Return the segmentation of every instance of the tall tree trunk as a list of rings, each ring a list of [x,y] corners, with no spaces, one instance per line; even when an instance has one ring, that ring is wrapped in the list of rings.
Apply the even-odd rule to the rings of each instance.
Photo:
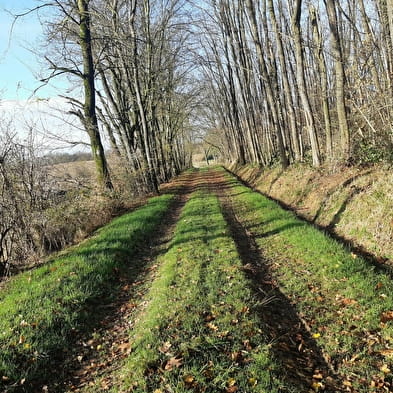
[[[314,6],[310,4],[310,18],[313,30],[313,34],[314,48],[315,56],[317,60],[317,65],[318,73],[321,79],[322,97],[322,104],[324,117],[325,129],[326,146],[325,150],[326,160],[330,161],[333,157],[333,143],[331,121],[329,106],[328,93],[328,79],[327,74],[326,63],[323,51],[321,34],[318,25],[318,19],[317,12]]]
[[[345,76],[341,44],[338,27],[338,21],[335,2],[334,0],[324,0],[328,18],[330,31],[331,43],[331,47],[334,60],[335,79],[336,87],[336,101],[337,115],[339,124],[340,140],[340,158],[346,162],[350,157],[350,137],[346,107],[345,92]]]
[[[274,8],[273,0],[268,0],[268,7],[272,24],[276,39],[277,45],[278,55],[280,63],[284,90],[286,108],[288,112],[288,116],[290,125],[290,129],[291,143],[294,155],[295,162],[301,160],[301,156],[298,131],[296,123],[296,119],[291,90],[288,75],[288,71],[284,51],[282,39],[282,33],[279,28]]]
[[[285,168],[290,164],[285,149],[284,141],[280,123],[279,112],[274,99],[274,95],[269,74],[267,68],[263,54],[262,46],[260,40],[255,8],[255,6],[252,0],[246,0],[246,6],[250,20],[251,34],[256,49],[261,83],[262,84],[261,89],[266,91],[267,98],[273,121],[277,139],[280,159],[282,167]]]
[[[313,166],[320,166],[320,152],[315,123],[307,90],[304,71],[304,64],[300,25],[302,0],[295,0],[294,8],[292,18],[293,37],[295,46],[297,83],[298,85],[299,93],[302,103],[311,146]]]
[[[146,111],[142,97],[139,74],[139,65],[136,61],[138,57],[138,42],[135,29],[135,16],[136,8],[133,7],[132,19],[130,22],[130,30],[132,37],[134,59],[135,63],[133,67],[133,79],[137,105],[141,121],[142,131],[142,143],[144,154],[146,160],[149,177],[149,186],[152,192],[158,193],[158,183],[155,171],[152,155],[150,150],[149,133],[149,129]],[[145,8],[144,9],[145,13],[148,13],[148,0],[145,0],[144,4]],[[145,14],[146,19],[151,16]],[[136,0],[134,1],[135,7],[136,7]]]
[[[112,191],[113,187],[110,177],[107,163],[100,135],[98,125],[96,110],[95,72],[92,51],[91,34],[90,25],[89,0],[77,0],[78,12],[80,18],[79,35],[79,44],[81,49],[83,61],[83,74],[84,96],[84,126],[89,136],[93,158],[96,165],[97,177],[99,186]]]

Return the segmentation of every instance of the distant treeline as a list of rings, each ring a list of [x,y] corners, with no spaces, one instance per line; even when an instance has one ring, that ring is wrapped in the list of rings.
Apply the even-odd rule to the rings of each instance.
[[[72,162],[83,161],[87,161],[92,160],[92,156],[91,152],[77,152],[75,153],[57,153],[45,155],[43,158],[43,160],[47,165],[51,165]]]

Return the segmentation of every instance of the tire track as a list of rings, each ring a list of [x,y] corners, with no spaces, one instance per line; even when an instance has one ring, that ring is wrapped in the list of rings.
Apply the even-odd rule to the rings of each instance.
[[[338,377],[313,338],[306,324],[298,314],[295,306],[280,290],[275,281],[263,256],[263,251],[259,249],[252,233],[247,230],[235,213],[231,196],[231,187],[223,174],[217,171],[211,178],[211,192],[215,192],[220,200],[224,217],[228,224],[231,234],[243,263],[243,270],[249,278],[253,289],[263,305],[260,314],[263,330],[269,337],[271,351],[275,358],[279,360],[282,365],[282,377],[299,391],[307,391],[311,388],[317,391],[332,392],[339,392],[343,391]]]

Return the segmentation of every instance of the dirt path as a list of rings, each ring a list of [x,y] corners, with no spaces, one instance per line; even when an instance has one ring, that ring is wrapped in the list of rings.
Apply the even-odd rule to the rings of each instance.
[[[321,380],[325,380],[324,392],[335,392],[340,391],[338,378],[334,373],[331,366],[326,360],[316,342],[312,337],[305,323],[296,311],[296,306],[282,293],[274,280],[264,259],[263,252],[258,247],[252,233],[248,231],[234,211],[231,200],[234,194],[223,172],[215,172],[210,175],[211,181],[210,191],[214,193],[219,197],[222,207],[224,217],[228,224],[232,236],[244,266],[244,270],[247,275],[256,294],[264,305],[260,317],[263,324],[263,330],[268,334],[272,352],[283,366],[282,377],[298,389],[308,389],[313,386],[317,391]]]

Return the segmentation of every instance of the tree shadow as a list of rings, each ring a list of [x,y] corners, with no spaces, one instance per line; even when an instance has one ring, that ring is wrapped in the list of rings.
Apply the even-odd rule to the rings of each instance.
[[[322,213],[325,209],[331,197],[337,190],[337,188],[344,188],[350,185],[359,178],[364,177],[371,173],[372,172],[371,170],[364,173],[353,176],[345,181],[337,187],[333,188],[327,193],[325,197],[321,203],[319,208],[315,215],[311,220],[314,224],[315,223],[321,215]],[[339,214],[339,219],[341,216],[341,214],[345,211],[345,207]],[[360,188],[359,192],[363,190],[361,189]],[[335,219],[334,217],[332,221],[336,220]],[[336,225],[338,222],[337,220]],[[328,228],[330,225],[329,223]]]
[[[347,249],[360,256],[378,271],[388,275],[393,278],[393,267],[387,258],[378,257],[364,247],[355,243],[354,241],[338,234],[337,233],[334,228],[338,223],[350,200],[339,209],[338,214],[335,220],[337,224],[333,225],[320,225],[301,214],[291,206],[280,200],[270,196],[262,192],[255,188],[236,174],[225,168],[226,171],[236,178],[238,182],[248,188],[253,192],[255,192],[276,203],[285,210],[291,212],[302,222],[310,224],[315,228],[325,233],[333,239],[346,247]],[[347,180],[350,184],[352,178]],[[352,198],[357,194],[355,193]]]
[[[141,237],[137,245],[131,248],[127,243],[129,236],[126,228],[121,231],[117,230],[113,236],[104,240],[97,238],[94,250],[73,247],[70,253],[65,252],[59,257],[64,258],[71,256],[76,258],[93,257],[108,254],[112,255],[118,262],[110,275],[100,288],[99,294],[92,294],[80,304],[71,306],[75,308],[71,311],[77,315],[74,328],[70,331],[64,326],[64,333],[68,341],[68,348],[60,348],[55,342],[53,349],[49,347],[45,359],[37,359],[40,363],[40,372],[35,374],[31,379],[21,384],[7,385],[6,391],[12,393],[27,393],[42,392],[45,385],[49,391],[60,393],[70,391],[70,387],[78,384],[88,379],[87,374],[79,371],[89,369],[91,363],[96,362],[97,350],[85,345],[95,334],[104,335],[110,329],[118,330],[118,322],[133,297],[143,291],[143,282],[148,278],[152,263],[157,258],[168,251],[170,244],[171,230],[177,221],[181,210],[193,188],[186,185],[189,179],[179,178],[176,189],[169,189],[167,193],[174,193],[178,195],[164,214],[160,223],[149,236],[142,236],[143,228],[137,236]],[[154,200],[147,203],[151,206],[159,202]],[[128,333],[128,324],[124,331]],[[106,228],[110,228],[111,224],[107,224]],[[65,281],[60,285],[67,285]]]
[[[325,385],[325,392],[336,392],[345,391],[340,388],[341,384],[339,378],[335,373],[332,366],[327,361],[321,349],[310,333],[306,323],[302,319],[297,311],[296,306],[280,289],[272,276],[268,262],[264,259],[261,251],[258,247],[255,238],[241,223],[237,218],[227,197],[221,190],[219,194],[222,204],[224,217],[228,224],[232,236],[243,264],[243,270],[248,277],[255,294],[262,304],[259,315],[263,331],[267,334],[272,355],[283,366],[278,377],[283,379],[290,386],[300,392],[310,391],[312,385],[321,382]],[[278,232],[289,228],[282,227]],[[317,378],[322,376],[322,380]]]

